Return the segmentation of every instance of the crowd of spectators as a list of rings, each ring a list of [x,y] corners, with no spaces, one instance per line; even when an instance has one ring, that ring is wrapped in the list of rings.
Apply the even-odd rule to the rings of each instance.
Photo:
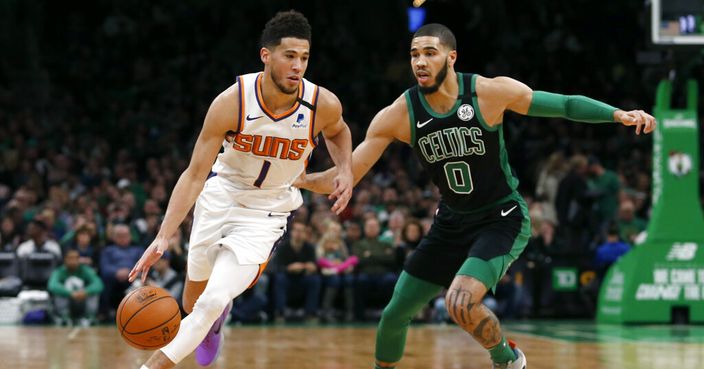
[[[261,70],[257,41],[262,26],[275,11],[292,7],[290,1],[234,4],[223,1],[146,2],[130,1],[85,3],[76,9],[65,3],[8,1],[0,12],[3,50],[12,50],[0,65],[0,250],[21,260],[35,254],[50,255],[58,269],[48,282],[60,323],[70,319],[74,300],[85,301],[82,318],[109,320],[129,287],[125,276],[157,232],[175,182],[188,163],[191,149],[211,99],[233,82],[236,75]],[[593,314],[593,301],[577,292],[566,297],[550,289],[550,269],[560,265],[601,272],[619,256],[638,243],[649,217],[651,181],[651,139],[622,126],[577,124],[557,119],[538,119],[506,114],[504,127],[510,161],[521,181],[520,190],[529,202],[533,236],[524,254],[503,279],[490,303],[502,317],[585,315]],[[287,236],[260,282],[235,302],[232,317],[240,322],[302,320],[346,321],[375,319],[391,293],[404,261],[428,230],[440,197],[407,146],[395,143],[356,188],[350,206],[338,217],[331,214],[326,197],[305,192],[305,205],[297,210]],[[447,24],[457,33],[459,60],[455,69],[489,76],[509,75],[537,89],[587,95],[626,109],[649,109],[660,69],[635,63],[637,50],[646,48],[647,14],[638,2],[597,2],[582,1],[560,2],[447,2],[428,3],[428,20]],[[372,116],[412,85],[407,51],[409,38],[404,2],[363,2],[348,3],[313,2],[297,4],[313,25],[313,47],[307,78],[332,90],[340,98],[355,144],[360,142]],[[192,218],[189,214],[171,240],[167,256],[155,266],[147,283],[164,287],[177,296],[181,293]],[[313,155],[309,170],[325,169],[331,165],[323,145]],[[446,321],[441,298],[430,304],[424,319]],[[386,22],[368,22],[372,10]]]

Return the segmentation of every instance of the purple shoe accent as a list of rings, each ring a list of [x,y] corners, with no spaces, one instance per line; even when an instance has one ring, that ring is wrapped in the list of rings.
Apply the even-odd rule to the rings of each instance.
[[[204,339],[195,350],[195,357],[196,361],[199,365],[204,367],[212,365],[216,360],[224,341],[222,337],[221,329],[232,307],[232,302],[230,302],[224,310],[220,317],[215,321]]]

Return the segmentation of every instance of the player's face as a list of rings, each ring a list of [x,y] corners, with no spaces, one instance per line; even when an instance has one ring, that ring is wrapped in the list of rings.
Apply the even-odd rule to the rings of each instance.
[[[308,41],[301,39],[288,37],[282,38],[280,44],[270,49],[266,48],[262,48],[260,55],[265,67],[269,69],[272,80],[282,93],[289,94],[294,94],[298,92],[298,87],[307,67],[309,56],[309,51],[310,45]]]
[[[413,39],[411,45],[410,53],[412,70],[420,88],[423,93],[431,93],[437,91],[447,75],[448,67],[453,64],[456,56],[456,52],[442,45],[438,37],[428,36],[421,36]]]

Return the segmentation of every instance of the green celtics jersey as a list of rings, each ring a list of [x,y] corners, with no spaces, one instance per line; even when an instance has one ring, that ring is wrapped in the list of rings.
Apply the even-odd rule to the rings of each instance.
[[[452,109],[444,115],[434,112],[416,85],[404,92],[409,112],[411,131],[411,145],[434,183],[439,187],[444,203],[455,210],[465,212],[477,211],[517,196],[516,190],[518,181],[508,163],[508,158],[503,137],[502,126],[489,127],[484,120],[479,109],[475,86],[477,75],[457,73],[459,88],[459,96]]]

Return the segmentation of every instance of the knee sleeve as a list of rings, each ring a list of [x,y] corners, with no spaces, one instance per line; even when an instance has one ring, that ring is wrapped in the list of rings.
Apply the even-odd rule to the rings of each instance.
[[[414,302],[412,298],[408,298],[398,294],[394,293],[390,302],[384,309],[381,318],[382,319],[380,323],[393,324],[408,324],[412,318],[416,313],[427,301],[423,302]]]
[[[258,265],[240,265],[232,252],[228,250],[220,252],[217,256],[211,277],[204,291],[196,301],[193,312],[183,319],[177,336],[166,346],[160,350],[173,362],[178,363],[195,349],[207,334],[209,330],[230,301],[243,292],[253,279],[258,271]]]
[[[229,302],[229,297],[224,294],[211,293],[207,292],[201,295],[197,300],[194,306],[194,310],[203,310],[204,314],[209,318],[216,317],[212,320],[217,319],[217,318],[223,311]]]

